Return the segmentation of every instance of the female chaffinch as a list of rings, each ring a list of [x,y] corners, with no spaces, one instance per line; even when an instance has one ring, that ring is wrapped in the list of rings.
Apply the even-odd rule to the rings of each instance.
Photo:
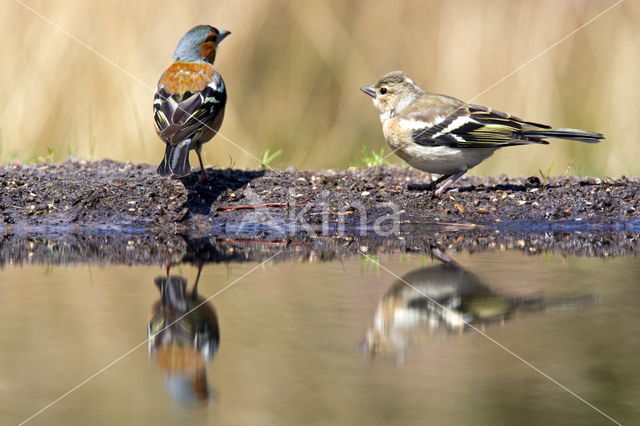
[[[544,138],[557,138],[592,143],[600,142],[605,137],[601,134],[577,129],[553,128],[547,125],[529,122],[508,114],[481,106],[466,103],[451,97],[426,92],[402,71],[395,71],[385,75],[374,85],[362,87],[362,91],[371,97],[374,104],[379,110],[384,136],[395,153],[412,166],[422,171],[443,175],[429,186],[434,190],[439,183],[446,181],[434,194],[441,195],[467,171],[493,154],[496,150],[507,146],[531,144],[549,144]]]
[[[159,80],[154,100],[154,120],[157,134],[166,144],[165,155],[157,170],[160,175],[171,175],[175,177],[184,177],[190,173],[189,150],[195,149],[201,166],[200,183],[207,180],[201,156],[202,144],[210,140],[218,131],[222,124],[227,97],[225,84],[220,74],[213,66],[218,45],[231,32],[222,31],[207,25],[199,25],[187,32],[179,42],[173,54],[174,63],[165,71]]]

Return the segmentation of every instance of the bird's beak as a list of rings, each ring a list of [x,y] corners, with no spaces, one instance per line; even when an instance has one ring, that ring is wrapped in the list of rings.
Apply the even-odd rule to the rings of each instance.
[[[375,86],[369,85],[371,86],[365,86],[360,88],[360,90],[371,97],[375,99],[376,97],[376,91],[374,87]]]
[[[231,32],[226,30],[220,30],[217,37],[217,42],[218,44],[226,37],[231,34]]]

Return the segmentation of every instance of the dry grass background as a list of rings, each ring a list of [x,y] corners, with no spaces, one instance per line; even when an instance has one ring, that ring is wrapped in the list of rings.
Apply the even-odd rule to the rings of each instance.
[[[180,36],[195,24],[207,23],[234,33],[223,43],[217,62],[229,88],[230,98],[222,134],[257,157],[265,150],[283,150],[274,167],[337,168],[360,164],[362,146],[390,151],[383,140],[377,114],[359,87],[394,69],[403,69],[428,90],[470,99],[614,3],[614,0],[375,1],[297,0],[137,1],[24,0],[27,4],[112,61],[114,66],[13,0],[0,3],[0,32],[3,42],[0,87],[0,161],[64,160],[68,155],[93,159],[109,158],[138,162],[157,163],[164,148],[154,132],[151,117],[152,91]],[[640,173],[640,1],[626,1],[473,101],[536,121],[603,132],[609,138],[604,144],[590,145],[558,141],[551,146],[506,148],[473,171],[479,174],[537,174],[539,169],[556,174],[573,173],[615,176]],[[255,167],[255,160],[219,136],[205,147],[206,163],[220,167]]]

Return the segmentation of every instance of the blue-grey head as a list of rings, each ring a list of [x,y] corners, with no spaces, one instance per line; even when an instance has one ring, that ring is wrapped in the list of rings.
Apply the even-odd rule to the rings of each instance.
[[[220,30],[208,25],[198,25],[187,32],[179,42],[173,54],[174,61],[187,62],[207,62],[213,64],[216,54],[216,49],[223,39],[229,35],[231,31]]]

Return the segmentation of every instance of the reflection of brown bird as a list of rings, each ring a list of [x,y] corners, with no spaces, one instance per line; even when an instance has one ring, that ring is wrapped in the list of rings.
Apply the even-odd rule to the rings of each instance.
[[[518,311],[542,311],[548,308],[559,307],[577,307],[594,303],[594,296],[587,296],[558,300],[544,299],[540,293],[526,296],[513,296],[497,293],[475,276],[441,253],[434,252],[445,263],[412,271],[393,284],[379,303],[373,326],[368,330],[363,346],[369,353],[395,356],[402,361],[409,348],[421,342],[469,330],[471,325],[482,329],[486,326],[494,324],[502,324]]]
[[[150,354],[154,356],[156,362],[164,373],[166,386],[174,398],[185,403],[207,400],[209,395],[206,373],[206,365],[213,357],[218,348],[220,336],[217,317],[213,307],[196,293],[201,271],[199,268],[196,281],[191,292],[187,291],[187,280],[180,276],[157,277],[154,281],[162,296],[152,307],[152,317],[148,326]]]

